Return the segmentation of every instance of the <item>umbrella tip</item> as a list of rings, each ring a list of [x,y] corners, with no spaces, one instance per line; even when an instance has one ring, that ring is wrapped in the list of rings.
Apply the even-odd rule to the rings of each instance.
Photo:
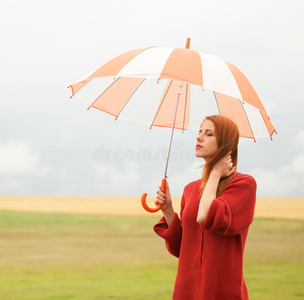
[[[192,40],[188,37],[187,39],[185,48],[188,49],[189,49],[190,45],[190,40]]]

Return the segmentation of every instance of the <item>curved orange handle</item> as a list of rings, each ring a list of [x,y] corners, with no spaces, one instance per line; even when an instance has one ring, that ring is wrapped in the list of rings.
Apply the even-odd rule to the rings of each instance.
[[[163,205],[159,204],[154,208],[150,208],[147,204],[146,201],[147,193],[143,193],[142,197],[141,198],[141,202],[144,209],[149,212],[152,213],[156,212],[160,210],[162,206]],[[162,184],[163,192],[166,193],[166,179],[162,179],[162,183],[160,184]]]

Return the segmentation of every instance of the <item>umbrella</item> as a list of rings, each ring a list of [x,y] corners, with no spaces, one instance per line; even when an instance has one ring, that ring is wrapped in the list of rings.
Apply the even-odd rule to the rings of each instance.
[[[168,164],[173,136],[174,129],[186,130],[191,122],[201,122],[206,108],[210,105],[216,105],[217,113],[230,118],[237,124],[241,137],[254,139],[267,136],[271,138],[275,130],[265,109],[257,94],[248,80],[242,72],[232,64],[223,60],[216,56],[189,49],[190,41],[188,37],[185,48],[154,47],[135,49],[124,53],[101,65],[69,86],[72,91],[72,97],[76,94],[90,103],[89,108],[95,108],[115,116],[115,120],[126,115],[126,111],[134,115],[139,119],[143,118],[146,122],[151,117],[150,126],[167,127],[172,129],[164,178],[161,183],[165,191]],[[165,86],[157,106],[157,100],[148,96],[151,92],[151,81],[154,86],[159,86],[161,82],[165,82]],[[146,192],[142,196],[142,205],[147,211],[154,212],[159,210],[161,206],[153,208],[148,207],[146,203]]]

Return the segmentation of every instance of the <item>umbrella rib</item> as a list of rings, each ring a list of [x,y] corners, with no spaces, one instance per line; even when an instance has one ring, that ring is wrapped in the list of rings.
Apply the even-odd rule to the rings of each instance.
[[[220,110],[219,106],[215,92],[213,90],[214,98],[215,98],[218,110],[219,115],[220,114]]]
[[[117,83],[118,80],[122,78],[120,77],[117,79],[108,86],[96,99],[88,108],[87,110],[89,110],[92,106],[93,108],[93,106],[102,95],[114,84]]]
[[[116,117],[115,121],[116,119],[117,121],[117,119],[127,104],[137,90],[146,79],[145,77],[138,86],[134,90],[131,95],[125,103],[124,105]]]
[[[252,136],[254,140],[255,143],[256,141],[252,128],[252,127],[249,120],[246,110],[245,110],[242,102],[239,98],[238,100],[239,100],[244,112],[250,128],[252,135]]]
[[[184,132],[185,128],[184,130],[185,127],[185,123],[186,115],[187,103],[188,99],[187,95],[188,97],[188,92],[189,84],[186,84],[186,89],[185,100],[184,115],[183,121],[183,125],[182,128]]]
[[[161,107],[163,104],[167,94],[172,84],[173,80],[171,80],[169,85],[163,98],[161,103],[160,104],[156,113],[153,120],[151,125],[150,128],[151,129],[155,120],[156,120],[156,118],[161,108]]]

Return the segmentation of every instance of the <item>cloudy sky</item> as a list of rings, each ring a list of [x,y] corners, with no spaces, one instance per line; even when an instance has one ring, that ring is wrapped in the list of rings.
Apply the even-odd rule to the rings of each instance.
[[[0,83],[0,195],[139,195],[143,192],[154,193],[157,184],[163,176],[166,152],[170,134],[168,130],[155,129],[149,130],[146,126],[122,120],[114,121],[112,117],[94,109],[87,111],[87,105],[76,99],[70,99],[71,92],[67,86],[100,64],[126,51],[137,48],[152,46],[184,47],[187,36],[191,38],[191,48],[216,55],[236,65],[248,78],[256,90],[271,118],[278,133],[273,139],[261,139],[256,142],[242,140],[240,146],[239,171],[253,175],[257,179],[259,196],[304,197],[304,86],[304,2],[300,0],[215,1],[163,0],[146,1],[142,0],[114,1],[92,0],[12,1],[2,0],[0,14],[1,66]],[[203,163],[193,157],[196,132],[189,130],[183,134],[178,131],[174,138],[172,157],[169,166],[169,180],[173,195],[180,195],[185,184],[200,177],[201,169],[196,168]]]

